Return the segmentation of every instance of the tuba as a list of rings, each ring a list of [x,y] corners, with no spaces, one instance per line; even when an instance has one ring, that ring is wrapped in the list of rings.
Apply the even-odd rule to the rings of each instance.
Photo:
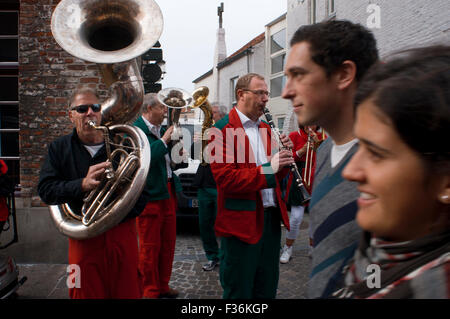
[[[194,100],[193,107],[197,107],[201,109],[204,114],[204,119],[202,125],[202,129],[201,133],[202,139],[202,143],[200,155],[201,161],[201,165],[206,167],[207,163],[204,157],[204,152],[208,142],[207,136],[206,138],[205,134],[206,130],[210,128],[214,123],[212,116],[212,109],[210,104],[207,98],[209,94],[209,89],[205,86],[201,86],[192,93]]]
[[[203,157],[203,151],[208,141],[204,135],[205,131],[213,125],[212,112],[211,106],[207,99],[210,90],[205,86],[202,86],[193,91],[192,95],[180,88],[167,88],[159,92],[157,96],[157,101],[168,108],[168,127],[174,124],[174,130],[172,134],[174,140],[177,140],[181,138],[181,131],[179,127],[179,117],[182,110],[186,108],[200,108],[204,114],[204,120],[202,126],[202,133],[201,165],[205,166],[207,164]]]
[[[189,93],[182,89],[178,88],[169,87],[158,92],[157,99],[160,103],[168,108],[167,121],[167,127],[174,126],[174,129],[172,133],[172,140],[177,141],[181,139],[182,135],[181,129],[179,125],[179,118],[182,110],[190,107],[193,101],[192,97]]]
[[[144,90],[136,57],[144,53],[156,43],[162,33],[163,21],[161,10],[154,0],[62,0],[54,10],[51,22],[52,33],[57,43],[70,54],[86,61],[97,63],[105,83],[109,88],[109,98],[102,103],[102,123],[89,122],[91,126],[103,132],[108,160],[112,165],[99,185],[85,197],[81,216],[75,214],[67,203],[49,206],[51,216],[60,232],[73,239],[86,239],[102,234],[122,221],[137,201],[145,185],[150,165],[150,146],[145,134],[139,128],[126,124],[135,118],[143,102]]]

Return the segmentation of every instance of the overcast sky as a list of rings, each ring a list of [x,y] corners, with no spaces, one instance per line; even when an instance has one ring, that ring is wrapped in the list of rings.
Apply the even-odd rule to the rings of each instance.
[[[277,18],[286,12],[287,0],[176,0],[156,0],[162,11],[164,22],[163,33],[159,40],[163,50],[163,58],[166,62],[166,74],[162,82],[163,87],[178,87],[191,92],[194,87],[192,81],[212,68],[216,39],[216,35],[219,24],[219,18],[217,14],[217,7],[224,2],[223,25],[228,56],[239,49],[248,42],[261,33],[265,31],[265,25]]]

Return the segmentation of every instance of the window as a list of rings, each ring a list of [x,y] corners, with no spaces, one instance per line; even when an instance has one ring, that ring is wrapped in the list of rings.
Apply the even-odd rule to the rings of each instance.
[[[229,100],[233,102],[231,104],[234,106],[237,101],[236,100],[235,90],[238,78],[240,78],[237,76],[230,79],[230,93],[231,99]]]
[[[282,30],[276,33],[271,36],[271,51],[270,49],[271,54],[278,52],[278,51],[286,49],[286,29],[282,29]]]
[[[270,82],[270,88],[271,98],[278,97],[280,97],[283,89],[285,85],[286,81],[286,77],[283,75],[282,75],[275,78],[272,78]]]
[[[8,3],[0,4],[0,86],[0,159],[4,160],[8,167],[8,175],[14,180],[16,184],[19,184],[20,169],[19,144],[19,113],[18,80],[18,33],[19,5],[18,1],[15,3]]]
[[[286,55],[286,30],[285,28],[271,35],[270,48],[271,55],[270,62],[270,86],[271,98],[277,97],[281,96],[281,93],[285,83],[284,70]]]
[[[310,3],[310,24],[312,24],[316,23],[316,0],[311,0]]]
[[[271,74],[275,74],[281,72],[283,72],[285,61],[285,54],[282,54],[272,58],[271,65]]]

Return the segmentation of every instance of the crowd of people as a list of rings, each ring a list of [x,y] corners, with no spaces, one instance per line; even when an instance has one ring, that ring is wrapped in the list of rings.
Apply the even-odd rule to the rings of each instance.
[[[450,149],[446,138],[450,122],[450,45],[438,45],[405,50],[380,61],[375,36],[363,26],[348,21],[332,20],[298,28],[292,37],[285,67],[286,83],[281,96],[291,101],[298,124],[298,131],[277,135],[263,117],[270,94],[264,77],[253,72],[238,78],[235,89],[236,104],[229,112],[218,103],[212,103],[214,124],[209,133],[208,164],[199,166],[195,183],[198,189],[200,234],[208,263],[202,266],[204,271],[211,271],[218,267],[224,299],[276,299],[280,263],[288,263],[305,213],[309,213],[309,229],[311,264],[308,286],[308,298],[450,298]],[[176,298],[180,292],[169,286],[176,239],[177,194],[182,188],[172,163],[173,127],[161,126],[168,110],[153,94],[145,94],[141,115],[133,124],[145,133],[151,148],[151,165],[139,203],[120,223],[99,236],[83,240],[69,238],[69,263],[79,265],[82,274],[80,287],[69,288],[70,298]],[[74,126],[73,132],[52,142],[41,170],[38,189],[41,200],[50,205],[68,203],[79,215],[85,194],[97,186],[100,178],[109,167],[103,134],[88,124],[89,120],[101,121],[100,102],[94,89],[83,87],[74,91],[69,101],[69,117]],[[302,196],[291,170],[292,165],[297,166],[311,198],[307,200]],[[281,244],[282,224],[286,229],[286,241]]]

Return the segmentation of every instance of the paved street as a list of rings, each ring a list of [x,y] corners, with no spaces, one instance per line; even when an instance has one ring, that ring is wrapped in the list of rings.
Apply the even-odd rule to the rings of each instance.
[[[179,290],[181,299],[221,299],[222,289],[219,282],[219,273],[218,268],[210,272],[203,271],[201,267],[207,260],[204,254],[196,225],[192,221],[187,220],[178,223],[178,231],[173,270],[170,286]],[[18,291],[19,299],[68,299],[66,284],[67,274],[66,269],[68,265],[60,264],[19,264],[20,270],[20,277],[27,276],[27,281]],[[306,297],[306,284],[309,272],[310,260],[307,255],[308,249],[308,216],[306,215],[302,225],[299,237],[295,243],[293,257],[288,264],[280,264],[280,276],[277,299],[301,299]],[[284,243],[285,230],[283,228],[282,243]]]

